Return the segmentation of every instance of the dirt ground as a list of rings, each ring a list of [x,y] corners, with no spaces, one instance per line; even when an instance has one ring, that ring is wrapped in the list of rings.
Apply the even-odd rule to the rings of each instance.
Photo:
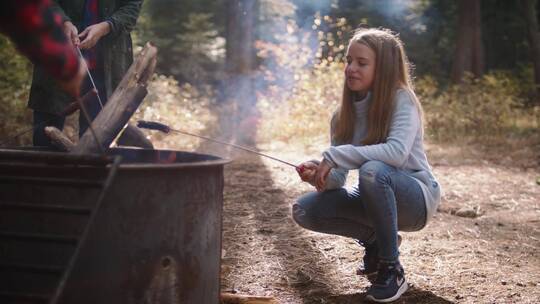
[[[439,210],[426,228],[419,232],[401,233],[404,239],[400,251],[410,289],[397,303],[540,303],[540,187],[536,181],[540,173],[536,149],[508,154],[502,146],[499,151],[483,151],[465,146],[427,145],[428,156],[444,192]],[[363,303],[369,282],[355,273],[364,251],[351,239],[307,231],[294,223],[289,210],[297,197],[313,189],[300,181],[293,168],[271,160],[245,153],[229,155],[234,161],[225,167],[222,270],[222,291],[275,297],[281,303]],[[319,157],[321,145],[306,150],[283,143],[257,146],[261,151],[294,163]],[[358,176],[353,173],[348,180],[348,186],[353,186]]]

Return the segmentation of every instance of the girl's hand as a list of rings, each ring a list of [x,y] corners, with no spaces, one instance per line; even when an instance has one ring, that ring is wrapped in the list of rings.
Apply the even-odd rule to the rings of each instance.
[[[307,182],[312,185],[315,186],[315,174],[317,170],[318,166],[317,164],[311,161],[307,161],[299,165],[296,169],[302,181]]]
[[[330,171],[332,167],[330,165],[327,161],[323,159],[323,160],[318,167],[317,170],[315,178],[315,186],[317,190],[317,191],[321,192],[325,190],[326,184],[326,180]]]

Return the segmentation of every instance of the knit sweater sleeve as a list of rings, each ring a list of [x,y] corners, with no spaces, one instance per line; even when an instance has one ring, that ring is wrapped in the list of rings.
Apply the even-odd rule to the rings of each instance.
[[[334,168],[351,169],[355,169],[359,168],[366,162],[372,160],[381,161],[389,165],[399,168],[403,166],[407,161],[417,133],[420,126],[420,117],[417,107],[408,92],[401,90],[396,94],[396,102],[394,112],[392,115],[390,129],[386,142],[378,144],[362,146],[345,145],[333,146],[323,152],[323,156]]]
[[[348,170],[343,168],[332,168],[327,178],[325,190],[337,189],[343,187],[345,183],[348,174]],[[332,135],[334,134],[337,111],[333,116],[331,122],[331,146],[337,146],[338,143]]]

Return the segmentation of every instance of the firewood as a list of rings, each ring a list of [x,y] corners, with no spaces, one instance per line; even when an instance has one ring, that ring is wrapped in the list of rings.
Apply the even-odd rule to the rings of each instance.
[[[273,297],[261,296],[255,296],[245,295],[226,293],[221,293],[221,304],[277,304],[278,302]]]
[[[138,128],[132,124],[128,124],[119,137],[116,141],[118,146],[127,146],[138,147],[148,149],[153,149],[153,145],[151,141],[147,139],[144,133]]]
[[[71,152],[77,154],[97,153],[108,148],[138,107],[146,95],[147,91],[146,86],[155,69],[156,61],[157,49],[149,43],[147,43],[109,99],[105,106],[91,124],[91,126],[95,132],[96,140],[90,128],[85,132],[79,141],[78,145]]]
[[[58,148],[62,151],[68,152],[72,150],[75,146],[71,140],[61,131],[55,127],[51,126],[47,126],[44,130],[46,136],[50,138],[53,145]]]

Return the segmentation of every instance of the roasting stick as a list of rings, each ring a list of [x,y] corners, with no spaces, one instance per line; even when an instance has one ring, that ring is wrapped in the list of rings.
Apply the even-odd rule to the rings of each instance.
[[[262,156],[282,163],[293,167],[298,170],[302,170],[300,167],[288,162],[271,156],[242,146],[222,141],[199,135],[190,133],[184,131],[173,129],[166,125],[158,122],[150,121],[139,120],[136,127],[142,128],[161,131],[161,132],[168,133],[173,132],[191,136],[201,138],[213,142],[234,147],[235,148],[239,149]]]
[[[97,98],[101,108],[102,110],[104,106],[100,97],[99,92],[95,84],[94,80],[91,74],[88,66],[87,65],[86,70],[87,74],[90,80],[93,87],[96,91],[98,91]],[[80,48],[77,47],[78,52],[81,59],[81,60],[85,60],[85,59],[80,49]],[[88,123],[91,124],[91,122]]]
[[[76,99],[79,104],[80,110],[87,122],[92,135],[102,155],[106,153],[101,145],[96,133],[93,127],[92,126],[92,120],[86,108],[80,100],[81,99]],[[103,104],[100,97],[100,93],[96,86],[92,76],[89,68],[87,64],[86,67],[86,71],[89,78],[93,87],[93,89],[98,93],[96,94],[101,110],[103,110]],[[86,60],[85,59],[80,49],[80,48],[77,47],[78,52],[80,56],[81,60]]]

